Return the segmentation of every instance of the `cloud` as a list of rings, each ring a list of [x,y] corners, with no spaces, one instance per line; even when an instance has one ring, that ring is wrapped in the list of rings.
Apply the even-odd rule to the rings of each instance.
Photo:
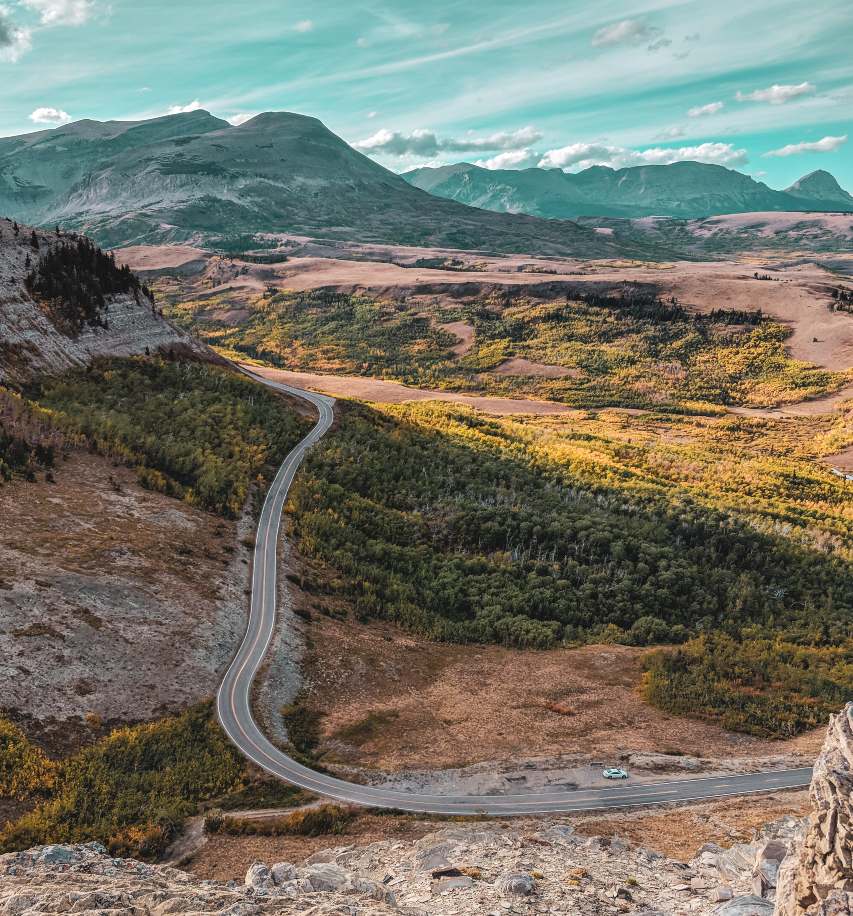
[[[484,160],[478,160],[473,164],[491,170],[500,169],[521,169],[535,167],[540,159],[540,154],[530,149],[521,149],[502,152],[491,158]]]
[[[665,37],[662,30],[647,23],[642,20],[626,19],[601,28],[593,34],[591,43],[593,47],[603,47],[626,44],[635,45],[647,44],[648,50],[653,51],[671,45],[672,41]]]
[[[469,135],[459,138],[440,138],[432,131],[425,129],[416,129],[407,134],[382,128],[371,136],[354,144],[357,149],[370,153],[383,153],[400,157],[412,154],[430,158],[441,152],[462,152],[523,149],[542,138],[542,134],[533,127],[528,126],[514,131],[504,131],[481,137],[476,137]]]
[[[690,108],[687,113],[689,117],[694,118],[715,114],[724,108],[724,103],[721,101],[716,101],[707,104]]]
[[[46,26],[78,26],[84,24],[91,16],[94,10],[94,0],[22,0],[23,5],[37,12],[40,16],[41,23]]]
[[[795,85],[784,85],[776,84],[764,89],[760,89],[747,93],[737,92],[735,98],[740,102],[765,102],[776,105],[783,104],[795,98],[814,93],[817,89],[812,83],[806,81]]]
[[[8,9],[0,4],[0,61],[15,63],[31,49],[31,30],[16,25],[10,17]]]
[[[763,153],[763,157],[786,157],[808,152],[821,153],[834,152],[847,142],[847,135],[841,136],[826,136],[817,141],[811,142],[803,141]]]
[[[616,168],[652,164],[669,164],[679,161],[688,160],[727,166],[742,165],[748,161],[746,149],[737,149],[730,143],[708,142],[699,145],[674,148],[655,147],[639,150],[601,144],[577,143],[546,152],[538,164],[541,168],[582,169],[595,165],[604,165]]]
[[[378,112],[374,110],[367,113],[366,117],[369,119],[374,119],[378,114]]]
[[[684,128],[680,126],[674,126],[660,131],[653,139],[662,141],[676,139],[683,137],[686,132]]]
[[[29,119],[36,124],[44,124],[57,126],[68,123],[72,120],[71,116],[63,110],[52,107],[41,107],[36,109],[29,115]]]
[[[168,108],[167,113],[168,115],[172,115],[182,113],[190,113],[202,109],[202,104],[199,99],[196,99],[184,105],[173,105]]]
[[[314,29],[314,23],[311,19],[306,19],[297,22],[293,27],[294,31],[301,33],[306,33]]]

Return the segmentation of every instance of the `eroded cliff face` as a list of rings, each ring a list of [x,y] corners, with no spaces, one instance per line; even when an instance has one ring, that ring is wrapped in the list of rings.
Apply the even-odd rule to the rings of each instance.
[[[842,712],[832,718],[823,749],[815,765],[810,792],[814,809],[802,834],[794,843],[780,870],[775,909],[776,916],[846,916],[853,913],[853,796],[853,703],[848,703]]]
[[[42,256],[67,237],[36,230],[37,249],[32,246],[33,228],[20,225],[16,234],[13,222],[0,218],[0,384],[17,384],[41,373],[55,374],[88,363],[96,356],[125,356],[170,349],[208,358],[214,358],[208,349],[162,317],[149,299],[143,295],[122,294],[109,298],[106,304],[106,327],[86,326],[75,335],[57,326],[51,318],[49,309],[28,291],[25,281],[28,274]]]

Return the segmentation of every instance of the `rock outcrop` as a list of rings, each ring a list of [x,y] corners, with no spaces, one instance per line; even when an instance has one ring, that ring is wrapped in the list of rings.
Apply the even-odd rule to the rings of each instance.
[[[853,703],[848,703],[843,711],[832,718],[822,751],[815,765],[810,792],[814,809],[805,829],[781,867],[776,898],[776,916],[846,916],[853,913]]]
[[[66,238],[19,225],[17,234],[11,221],[0,218],[0,384],[16,384],[42,373],[54,374],[89,363],[96,356],[125,356],[161,350],[175,350],[210,359],[216,358],[210,350],[162,317],[146,297],[123,294],[112,297],[106,303],[107,326],[86,326],[76,335],[68,334],[53,323],[47,310],[27,290],[25,278],[39,258]],[[35,251],[31,241],[34,234],[39,243]]]
[[[751,867],[733,876],[725,894],[700,866],[671,860],[618,838],[580,836],[570,826],[528,822],[525,829],[508,829],[486,824],[457,825],[436,831],[410,844],[389,840],[362,847],[345,846],[316,852],[303,864],[253,862],[242,882],[206,882],[176,869],[113,858],[98,844],[41,847],[0,857],[0,915],[35,916],[48,913],[129,914],[136,916],[163,916],[167,913],[226,914],[362,914],[403,913],[413,916],[558,913],[579,916],[616,916],[620,913],[668,916],[711,916],[723,900],[729,903],[731,916],[768,915],[773,906],[764,899],[749,897],[752,879]]]

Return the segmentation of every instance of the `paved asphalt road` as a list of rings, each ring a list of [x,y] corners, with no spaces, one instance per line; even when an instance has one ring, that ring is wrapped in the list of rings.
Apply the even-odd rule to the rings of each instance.
[[[326,433],[334,419],[332,398],[267,380],[246,372],[267,386],[309,401],[319,412],[319,421],[305,439],[287,456],[272,484],[263,506],[256,536],[250,615],[246,635],[222,682],[217,697],[218,718],[229,737],[246,757],[275,776],[325,797],[348,803],[429,813],[510,815],[587,810],[679,802],[802,787],[810,782],[811,768],[744,775],[709,777],[650,783],[624,783],[597,788],[521,794],[478,796],[431,795],[354,784],[309,769],[275,747],[261,732],[253,717],[250,701],[253,681],[264,660],[276,624],[276,588],[277,544],[282,510],[291,482],[308,449]]]

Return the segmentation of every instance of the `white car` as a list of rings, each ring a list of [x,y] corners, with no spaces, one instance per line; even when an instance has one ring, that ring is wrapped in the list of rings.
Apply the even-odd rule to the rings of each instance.
[[[603,770],[602,776],[607,779],[626,779],[630,777],[627,771],[621,768],[615,767],[608,767]]]

